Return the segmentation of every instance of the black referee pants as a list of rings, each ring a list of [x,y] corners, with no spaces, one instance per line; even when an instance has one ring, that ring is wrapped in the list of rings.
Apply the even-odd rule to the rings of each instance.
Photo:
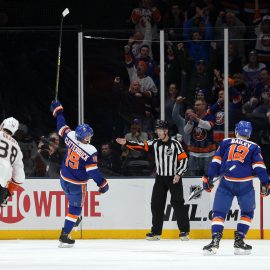
[[[188,207],[184,205],[183,190],[182,179],[177,184],[173,184],[173,180],[174,176],[156,176],[155,183],[153,187],[151,202],[152,220],[152,227],[151,231],[157,235],[161,235],[162,231],[164,213],[167,195],[168,189],[171,194],[171,204],[174,210],[178,226],[180,231],[185,232],[189,232],[190,228],[188,212]]]

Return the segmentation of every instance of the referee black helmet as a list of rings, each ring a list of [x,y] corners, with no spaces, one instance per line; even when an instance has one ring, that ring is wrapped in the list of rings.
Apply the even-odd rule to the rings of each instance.
[[[169,129],[169,126],[167,121],[166,120],[162,120],[158,119],[157,121],[156,119],[155,128],[158,129]]]

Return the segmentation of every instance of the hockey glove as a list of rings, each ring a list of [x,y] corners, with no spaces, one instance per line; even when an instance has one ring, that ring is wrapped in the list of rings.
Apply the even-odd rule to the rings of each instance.
[[[99,185],[99,190],[97,190],[101,193],[104,193],[108,191],[109,187],[108,183],[106,179],[104,179],[104,180],[100,186]]]
[[[7,204],[7,202],[9,198],[11,195],[8,189],[9,188],[3,187],[0,185],[0,205],[1,207],[5,207]]]
[[[270,193],[270,182],[267,183],[261,186],[261,193],[260,191],[261,197],[265,197],[269,195]]]
[[[63,108],[60,102],[56,100],[53,100],[50,106],[50,110],[53,114],[54,117],[57,117],[57,114],[61,112],[63,112]]]
[[[212,182],[212,179],[207,176],[204,175],[202,178],[203,184],[203,189],[207,192],[211,192],[211,191],[214,186]]]

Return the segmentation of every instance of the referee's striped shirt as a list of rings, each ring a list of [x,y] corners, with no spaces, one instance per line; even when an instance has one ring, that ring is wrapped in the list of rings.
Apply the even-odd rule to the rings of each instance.
[[[126,147],[133,150],[142,151],[149,151],[149,147],[153,147],[155,155],[155,159],[157,174],[160,176],[171,176],[178,175],[182,176],[187,169],[188,162],[188,158],[181,144],[176,140],[168,138],[170,139],[168,141],[164,142],[160,139],[149,140],[144,142],[127,141]]]

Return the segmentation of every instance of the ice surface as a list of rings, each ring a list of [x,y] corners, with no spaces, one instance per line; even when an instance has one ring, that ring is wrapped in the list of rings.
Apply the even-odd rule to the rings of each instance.
[[[218,254],[213,256],[202,256],[202,247],[210,242],[209,238],[208,240],[191,240],[188,242],[182,242],[179,240],[161,240],[156,242],[152,242],[144,240],[77,240],[74,247],[69,249],[59,249],[57,240],[0,240],[0,269],[6,270],[21,269],[19,270],[46,269],[69,270],[74,269],[78,270],[82,269],[95,270],[113,269],[122,270],[187,270],[194,269],[199,270],[210,269],[221,270],[240,270],[244,269],[261,270],[270,269],[270,241],[264,240],[247,240],[246,242],[253,246],[252,254],[247,256],[237,256],[233,254],[233,240],[222,240]]]

